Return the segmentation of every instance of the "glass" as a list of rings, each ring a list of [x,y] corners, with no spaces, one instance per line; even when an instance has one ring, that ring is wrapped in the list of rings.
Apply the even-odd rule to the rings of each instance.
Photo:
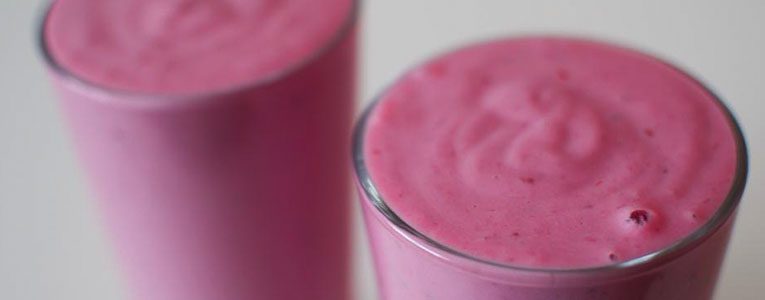
[[[621,263],[600,267],[577,269],[539,269],[509,265],[472,256],[454,249],[431,238],[409,225],[391,210],[377,190],[366,167],[363,152],[366,122],[379,99],[369,106],[356,125],[353,144],[353,160],[363,213],[375,263],[380,296],[382,300],[413,299],[462,300],[467,299],[498,300],[502,299],[525,300],[548,300],[552,299],[583,300],[615,299],[622,300],[660,300],[679,299],[696,300],[711,299],[732,229],[737,209],[746,183],[748,163],[746,145],[740,128],[731,112],[716,96],[719,107],[725,113],[736,142],[737,152],[737,167],[733,184],[723,203],[709,221],[690,235],[663,249]],[[678,69],[689,78],[693,77]]]
[[[342,26],[324,45],[297,63],[268,77],[226,89],[186,95],[161,95],[110,89],[84,80],[58,64],[46,45],[45,22],[54,0],[48,7],[39,27],[39,47],[59,97],[61,110],[68,124],[78,155],[100,207],[132,299],[313,299],[336,300],[349,298],[349,205],[350,173],[346,166],[354,108],[356,68],[356,29],[359,1],[355,1]]]

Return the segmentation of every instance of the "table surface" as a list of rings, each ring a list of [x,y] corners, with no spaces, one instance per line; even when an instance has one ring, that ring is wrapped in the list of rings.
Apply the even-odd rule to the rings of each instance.
[[[710,0],[652,0],[648,1],[574,0],[518,1],[494,0],[386,0],[365,2],[363,9],[363,59],[362,98],[364,103],[405,69],[431,55],[467,42],[500,36],[545,32],[599,37],[634,46],[670,59],[702,78],[730,104],[743,126],[750,146],[751,174],[716,299],[755,300],[765,293],[765,233],[765,201],[765,116],[765,102],[762,98],[765,72],[765,1],[753,0],[714,1]],[[45,299],[124,299],[124,292],[96,214],[57,113],[52,93],[34,47],[34,28],[43,0],[1,0],[0,5],[0,136],[4,137],[0,151],[0,299],[30,300]],[[374,284],[369,256],[357,214],[356,219],[356,299],[375,299]]]

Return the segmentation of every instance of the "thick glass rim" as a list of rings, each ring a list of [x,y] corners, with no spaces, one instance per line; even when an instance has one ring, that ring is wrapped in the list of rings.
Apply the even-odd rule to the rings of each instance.
[[[37,22],[36,37],[37,49],[48,69],[52,71],[64,82],[85,91],[99,93],[103,95],[115,95],[119,97],[107,97],[109,102],[126,102],[132,104],[141,103],[153,105],[184,104],[191,104],[208,101],[220,101],[232,95],[272,85],[301,71],[343,43],[347,37],[353,34],[359,18],[362,0],[351,0],[351,5],[348,12],[343,21],[333,34],[328,39],[305,56],[281,68],[266,74],[219,88],[190,92],[157,93],[109,87],[88,80],[76,74],[59,63],[51,51],[46,38],[46,29],[50,14],[58,0],[49,0],[43,4]],[[96,97],[101,99],[106,97]]]
[[[393,225],[397,232],[405,236],[408,241],[439,258],[447,260],[455,258],[478,264],[500,272],[518,272],[543,275],[588,275],[642,270],[653,267],[653,263],[674,259],[681,254],[707,239],[723,226],[736,211],[742,197],[748,174],[748,152],[743,133],[732,111],[714,91],[696,77],[657,55],[607,41],[577,37],[549,35],[528,35],[485,40],[480,43],[511,39],[520,39],[532,37],[557,38],[605,44],[649,57],[681,73],[713,97],[716,104],[724,115],[733,134],[736,146],[736,169],[730,189],[722,203],[713,216],[702,226],[678,241],[659,250],[622,262],[599,266],[579,268],[536,268],[499,262],[475,256],[453,248],[430,237],[413,227],[396,214],[387,204],[375,185],[365,163],[364,152],[364,143],[367,121],[377,105],[382,101],[389,88],[385,88],[373,100],[362,113],[355,126],[352,139],[352,157],[357,183],[363,191],[365,197],[387,221]],[[477,44],[469,42],[468,47]]]

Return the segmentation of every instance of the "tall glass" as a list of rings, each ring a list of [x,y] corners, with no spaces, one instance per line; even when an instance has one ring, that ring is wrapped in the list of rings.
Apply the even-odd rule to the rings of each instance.
[[[472,256],[454,249],[431,238],[405,222],[390,208],[377,189],[366,166],[363,148],[367,121],[376,104],[371,105],[357,123],[354,134],[353,159],[364,218],[375,264],[380,297],[384,300],[413,299],[461,300],[468,299],[495,300],[605,300],[704,300],[712,298],[715,287],[747,176],[747,150],[742,133],[734,117],[721,101],[716,101],[725,113],[737,146],[737,164],[735,178],[727,197],[710,220],[690,235],[663,249],[625,262],[601,267],[577,269],[539,269],[509,265]]]
[[[349,249],[348,218],[350,175],[346,167],[355,97],[356,22],[358,8],[356,3],[341,28],[320,48],[299,62],[269,77],[226,90],[184,95],[145,94],[114,90],[85,81],[58,64],[46,45],[44,19],[40,28],[39,43],[80,159],[102,211],[116,253],[133,299],[205,299],[312,299],[335,300],[349,298]]]

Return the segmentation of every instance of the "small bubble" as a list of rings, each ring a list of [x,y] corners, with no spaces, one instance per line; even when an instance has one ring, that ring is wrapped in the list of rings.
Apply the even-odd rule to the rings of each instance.
[[[640,234],[645,234],[648,232],[658,232],[663,230],[666,224],[662,214],[649,204],[641,204],[634,206],[628,206],[618,209],[621,211],[616,216],[618,216],[621,227],[625,233]]]
[[[630,213],[629,219],[628,221],[632,222],[638,225],[643,225],[647,223],[649,219],[649,215],[647,211],[643,210],[635,210]]]

